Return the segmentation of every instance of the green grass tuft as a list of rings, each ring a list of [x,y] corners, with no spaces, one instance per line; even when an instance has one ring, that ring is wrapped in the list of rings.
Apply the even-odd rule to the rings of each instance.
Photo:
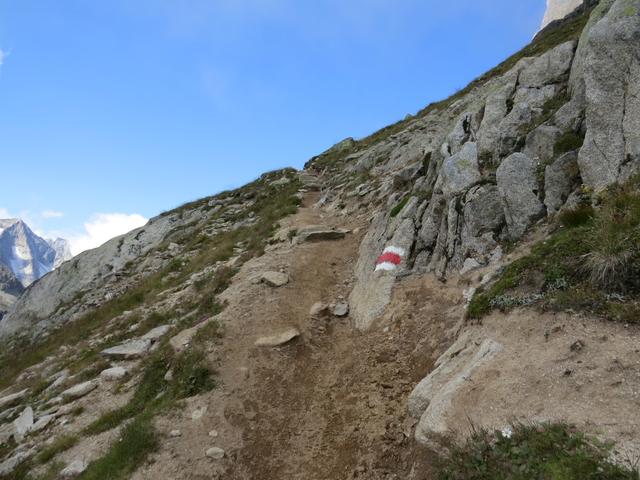
[[[106,455],[91,463],[85,472],[80,476],[78,480],[124,480],[140,466],[159,446],[158,434],[153,427],[151,416],[143,415],[135,420],[124,428],[121,434],[121,438],[112,445]]]
[[[583,434],[573,427],[563,424],[521,425],[511,426],[511,434],[497,431],[475,430],[465,443],[460,444],[450,441],[444,441],[448,453],[440,458],[436,466],[438,480],[528,480],[532,479],[547,480],[640,480],[637,469],[611,463],[609,457],[613,445],[600,442]]]

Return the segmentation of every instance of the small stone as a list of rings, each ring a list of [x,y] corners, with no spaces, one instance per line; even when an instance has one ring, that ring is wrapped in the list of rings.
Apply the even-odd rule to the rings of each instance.
[[[260,278],[261,282],[273,287],[277,288],[286,285],[289,281],[289,277],[287,274],[279,272],[264,272]]]
[[[100,374],[100,377],[108,381],[114,381],[119,380],[127,376],[128,372],[124,367],[117,366],[103,370]]]
[[[195,421],[201,420],[207,410],[206,406],[198,408],[192,412],[191,417],[192,420]]]
[[[92,381],[89,381],[76,385],[68,389],[61,393],[61,397],[64,402],[69,402],[85,396],[96,388],[97,388],[97,384]]]
[[[329,308],[327,304],[321,302],[317,302],[311,307],[310,312],[310,316],[313,317],[317,317],[323,315],[327,313]]]
[[[296,328],[291,328],[279,334],[271,336],[259,338],[255,343],[255,346],[260,347],[275,347],[283,345],[300,336],[300,331]]]
[[[333,311],[333,315],[337,317],[344,317],[348,315],[349,311],[349,307],[348,303],[344,302],[339,302],[334,306]]]
[[[206,456],[213,459],[218,460],[223,459],[225,455],[225,451],[223,449],[216,447],[211,447],[213,448],[209,448],[206,452]]]
[[[182,434],[180,430],[172,430],[169,434],[170,437],[172,438],[176,438],[181,437]]]
[[[87,468],[87,462],[83,460],[79,459],[75,460],[69,464],[60,472],[60,476],[64,478],[72,478],[77,476],[83,473]]]
[[[164,376],[165,377],[163,377],[166,382],[170,382],[173,380],[174,376],[173,372],[172,370],[168,370]]]
[[[462,269],[460,271],[460,275],[464,275],[481,267],[482,266],[476,259],[472,258],[467,258],[464,262]]]
[[[213,438],[217,438],[218,436],[219,435],[217,430],[211,430],[208,435]]]

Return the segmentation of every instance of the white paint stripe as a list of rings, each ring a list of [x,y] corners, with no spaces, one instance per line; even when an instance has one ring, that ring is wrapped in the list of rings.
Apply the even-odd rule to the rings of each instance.
[[[384,262],[379,264],[375,267],[375,271],[392,271],[396,269],[397,267],[398,266],[390,262]]]
[[[383,254],[386,253],[392,253],[398,255],[402,257],[405,255],[405,250],[399,247],[391,246],[384,248]]]

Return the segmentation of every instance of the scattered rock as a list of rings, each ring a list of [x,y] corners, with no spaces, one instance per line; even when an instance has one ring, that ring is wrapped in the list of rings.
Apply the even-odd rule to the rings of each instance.
[[[13,406],[22,400],[26,397],[28,393],[28,388],[19,392],[0,398],[0,409],[4,409],[4,408]]]
[[[223,449],[216,447],[212,447],[206,451],[206,456],[213,459],[218,460],[219,460],[223,459],[225,455],[225,451]]]
[[[349,307],[348,303],[344,302],[338,302],[333,308],[332,312],[334,316],[339,317],[344,317],[348,315],[349,311]]]
[[[76,385],[62,392],[60,396],[64,402],[69,402],[85,396],[96,388],[97,388],[97,384],[92,381],[88,381],[83,383]]]
[[[114,381],[119,380],[127,376],[128,372],[124,367],[117,366],[103,370],[100,374],[100,377],[108,381]]]
[[[172,430],[169,434],[170,437],[173,438],[177,438],[182,436],[182,434],[180,430]]]
[[[50,415],[45,415],[38,419],[33,425],[31,429],[32,432],[37,432],[45,429],[56,417],[56,416],[52,414]]]
[[[102,355],[109,358],[120,360],[133,359],[141,357],[149,351],[152,343],[150,339],[134,339],[114,347],[112,347],[101,352]]]
[[[170,382],[172,381],[174,377],[173,370],[168,370],[165,374],[163,378],[166,382]]]
[[[208,435],[210,436],[208,437],[217,438],[218,436],[218,432],[217,430],[213,430],[211,431],[210,431]]]
[[[288,185],[291,181],[290,179],[285,176],[277,180],[270,182],[270,185],[273,186],[281,186]]]
[[[33,426],[34,422],[34,416],[32,407],[27,407],[23,411],[18,418],[15,419],[13,423],[14,429],[14,437],[16,442],[20,443],[24,438],[26,434],[30,431]]]
[[[140,338],[143,340],[149,340],[154,343],[167,333],[173,327],[170,325],[163,325],[155,328],[151,330]]]
[[[296,328],[291,328],[279,334],[271,336],[259,338],[255,343],[255,346],[260,347],[275,347],[283,345],[300,336],[300,331]]]
[[[289,283],[289,278],[288,274],[283,273],[279,272],[264,272],[260,277],[260,281],[270,286],[275,288],[283,286]]]
[[[79,459],[75,460],[69,464],[60,472],[60,476],[64,478],[73,478],[83,473],[87,468],[87,462],[83,460]]]
[[[184,330],[180,332],[170,339],[169,343],[172,347],[176,353],[178,353],[186,349],[191,343],[193,339],[200,329],[204,328],[213,321],[215,321],[215,317],[211,317],[190,328]]]
[[[13,473],[18,466],[18,465],[31,456],[34,452],[34,450],[27,451],[21,451],[17,453],[11,457],[0,464],[0,476],[9,478],[9,475]]]

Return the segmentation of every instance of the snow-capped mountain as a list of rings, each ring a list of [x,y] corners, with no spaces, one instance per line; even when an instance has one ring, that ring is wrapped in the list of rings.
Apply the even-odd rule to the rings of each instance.
[[[54,269],[59,267],[63,263],[73,257],[70,247],[69,243],[66,239],[59,238],[54,239],[47,239],[48,244],[55,250],[56,254],[53,267]]]
[[[63,261],[68,245],[58,242],[55,248],[46,241],[37,235],[20,219],[6,219],[0,221],[0,263],[4,264],[15,276],[22,285],[26,287],[55,268],[55,266]]]

